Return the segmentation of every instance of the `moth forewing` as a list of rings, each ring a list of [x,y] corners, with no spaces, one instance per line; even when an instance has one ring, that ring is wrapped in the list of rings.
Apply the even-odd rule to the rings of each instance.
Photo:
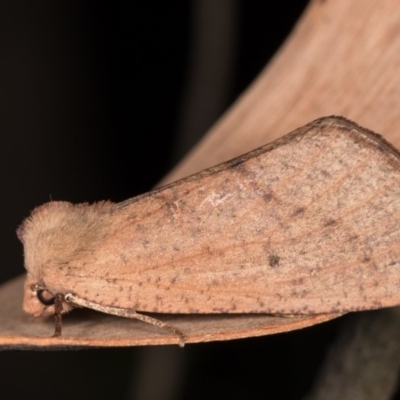
[[[399,285],[400,201],[400,168],[399,153],[379,136],[338,116],[318,120],[272,143],[238,158],[172,184],[119,204],[105,203],[90,205],[50,202],[34,212],[21,229],[24,244],[26,265],[30,279],[42,283],[52,293],[69,293],[88,302],[105,307],[147,312],[170,313],[241,313],[308,314],[336,313],[396,305],[400,303]],[[66,243],[70,248],[58,250],[57,243]],[[55,221],[64,228],[59,233]],[[25,302],[34,301],[25,295]],[[24,307],[29,313],[29,304]]]

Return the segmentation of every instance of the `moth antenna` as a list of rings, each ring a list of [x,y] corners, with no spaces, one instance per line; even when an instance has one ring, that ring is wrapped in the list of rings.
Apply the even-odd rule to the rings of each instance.
[[[79,306],[92,309],[101,312],[118,316],[132,319],[136,319],[149,324],[162,328],[167,329],[171,332],[179,337],[179,345],[182,349],[186,343],[186,338],[183,332],[175,327],[155,318],[149,316],[144,314],[139,313],[134,310],[130,309],[106,306],[100,305],[98,304],[79,297],[71,293],[67,293],[64,297],[64,300]]]

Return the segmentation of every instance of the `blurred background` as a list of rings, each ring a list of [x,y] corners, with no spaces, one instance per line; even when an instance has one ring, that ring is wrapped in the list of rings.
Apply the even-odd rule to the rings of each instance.
[[[304,0],[284,0],[277,2],[234,0],[203,0],[160,2],[62,0],[54,1],[3,0],[0,4],[0,46],[1,114],[0,177],[3,209],[0,229],[2,248],[0,279],[1,283],[23,272],[22,247],[15,235],[16,228],[34,207],[52,199],[85,202],[107,199],[117,202],[149,190],[167,173],[247,87],[271,58],[290,32],[308,2]],[[177,346],[125,349],[103,349],[68,352],[28,352],[4,351],[0,353],[1,390],[13,399],[35,395],[60,399],[200,399],[241,398],[300,399],[310,390],[320,365],[339,325],[347,322],[345,317],[335,321],[292,333],[229,342],[189,345],[182,350]]]

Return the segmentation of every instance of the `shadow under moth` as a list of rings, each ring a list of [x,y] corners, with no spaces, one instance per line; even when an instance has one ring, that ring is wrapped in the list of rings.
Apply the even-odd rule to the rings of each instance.
[[[78,307],[86,307],[106,313],[137,319],[171,330],[180,337],[181,345],[185,340],[185,333],[145,313],[202,314],[241,313],[305,315],[348,312],[400,305],[400,153],[380,136],[341,117],[329,117],[319,119],[273,142],[244,155],[176,182],[120,203],[106,201],[93,204],[74,204],[54,200],[36,208],[16,231],[23,244],[27,275],[24,291],[23,309],[34,317],[56,315],[55,337],[61,335],[61,314]]]

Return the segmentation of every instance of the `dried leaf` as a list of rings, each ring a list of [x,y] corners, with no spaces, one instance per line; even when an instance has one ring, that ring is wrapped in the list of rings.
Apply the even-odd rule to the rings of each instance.
[[[77,310],[63,318],[63,336],[58,338],[51,337],[54,331],[54,319],[37,320],[30,317],[22,311],[22,304],[23,282],[26,276],[21,276],[0,286],[0,346],[4,348],[67,348],[72,346],[87,347],[101,347],[176,344],[180,341],[176,336],[158,328],[138,321],[116,317],[89,310]],[[290,318],[260,315],[199,315],[195,316],[187,315],[163,315],[162,318],[185,332],[187,336],[187,343],[205,342],[217,340],[225,340],[279,333],[310,326],[319,323],[324,322],[339,316],[331,314]]]

